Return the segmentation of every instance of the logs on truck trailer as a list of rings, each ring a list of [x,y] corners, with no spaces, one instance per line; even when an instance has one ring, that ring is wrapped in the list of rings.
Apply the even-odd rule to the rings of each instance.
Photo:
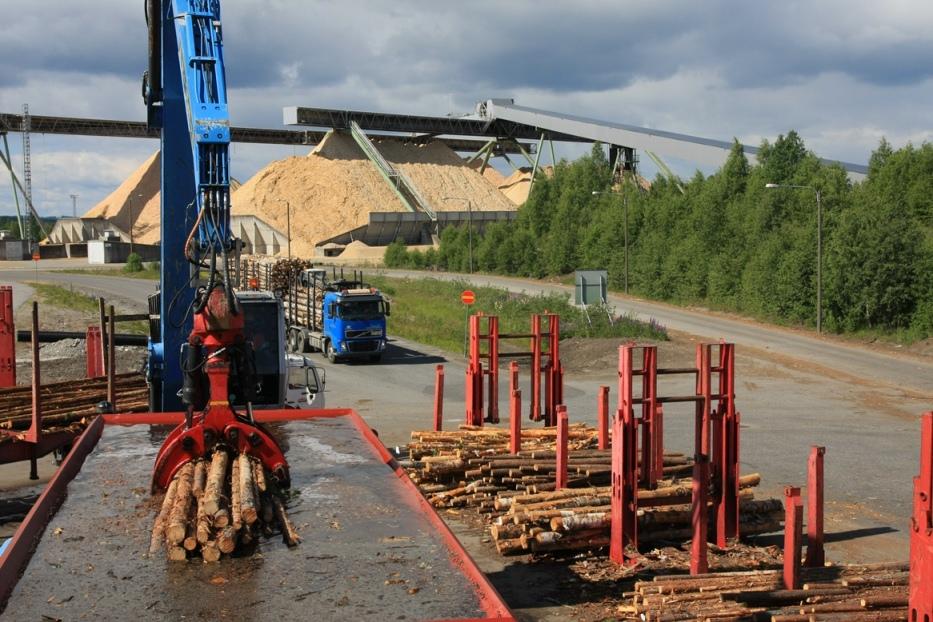
[[[409,460],[402,464],[436,508],[469,508],[484,517],[498,551],[505,555],[596,549],[609,545],[611,489],[611,451],[598,449],[598,431],[583,424],[571,424],[568,433],[568,488],[556,490],[556,428],[522,429],[522,451],[516,454],[509,453],[509,430],[463,426],[457,431],[413,431],[408,449]],[[685,541],[691,538],[692,460],[679,453],[666,453],[663,457],[663,477],[655,488],[638,490],[639,535],[643,541],[662,540]],[[759,474],[746,474],[739,479],[742,534],[749,535],[780,531],[784,513],[781,499],[756,500],[753,490],[760,482]]]
[[[241,546],[250,546],[261,534],[269,538],[277,529],[288,546],[296,546],[301,540],[286,511],[280,494],[258,461],[245,454],[232,455],[224,449],[216,449],[209,460],[200,460],[186,463],[174,476],[164,496],[152,530],[149,553],[155,556],[163,547],[169,560],[180,561],[199,555],[204,562],[216,562],[225,554],[232,554]]]

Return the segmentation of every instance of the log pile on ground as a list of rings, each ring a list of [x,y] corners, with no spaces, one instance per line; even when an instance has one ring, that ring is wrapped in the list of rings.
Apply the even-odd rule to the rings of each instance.
[[[908,563],[881,563],[877,564],[828,566],[817,568],[802,568],[802,589],[788,590],[784,588],[782,571],[777,569],[715,573],[694,576],[680,575],[663,575],[635,583],[631,605],[622,606],[634,619],[675,621],[684,620],[767,620],[779,622],[847,621],[851,622],[907,620],[907,606],[909,567]]]
[[[469,508],[485,518],[499,554],[508,555],[594,549],[609,545],[611,452],[597,449],[598,430],[581,424],[571,424],[568,437],[568,488],[556,491],[556,428],[522,429],[522,450],[518,455],[509,453],[509,430],[461,426],[460,430],[447,432],[413,431],[406,465],[413,480],[436,508]],[[682,541],[691,538],[692,461],[682,454],[670,453],[664,455],[663,478],[654,490],[639,490],[639,541],[665,540]],[[781,500],[754,500],[753,488],[761,482],[759,474],[748,474],[740,478],[740,518],[743,535],[761,534],[780,530],[784,514]]]
[[[83,425],[98,412],[97,407],[99,403],[107,400],[107,377],[96,378],[43,384],[40,393],[43,430],[50,431],[75,425]],[[29,385],[0,389],[0,429],[13,430],[25,430],[30,427],[32,415],[32,390]],[[115,374],[116,406],[119,412],[148,412],[148,389],[144,375],[137,373]]]
[[[186,463],[173,478],[163,498],[160,510],[153,525],[149,552],[152,556],[164,547],[169,561],[181,561],[199,555],[204,562],[216,562],[224,555],[232,554],[240,546],[248,546],[254,543],[260,534],[270,537],[277,528],[288,546],[296,546],[300,539],[286,512],[283,501],[260,463],[246,454],[233,456],[223,449],[216,449],[209,460],[200,460]]]

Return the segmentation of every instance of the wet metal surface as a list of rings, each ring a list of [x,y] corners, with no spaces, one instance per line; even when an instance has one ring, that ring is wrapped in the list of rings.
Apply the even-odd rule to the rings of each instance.
[[[20,579],[3,614],[4,619],[128,620],[228,619],[403,620],[484,617],[474,586],[453,564],[442,539],[403,491],[393,471],[380,462],[349,420],[344,418],[291,421],[275,429],[289,460],[295,494],[288,511],[304,542],[289,550],[278,537],[262,538],[254,554],[205,565],[198,557],[183,563],[169,563],[161,553],[150,559],[146,554],[159,500],[148,496],[149,473],[162,435],[145,426],[106,427],[100,441],[69,488],[67,500],[50,523],[24,575]]]

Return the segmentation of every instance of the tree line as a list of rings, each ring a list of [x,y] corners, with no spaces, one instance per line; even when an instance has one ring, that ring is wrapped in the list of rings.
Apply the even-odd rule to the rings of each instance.
[[[607,269],[611,287],[620,291],[626,283],[625,232],[628,236],[628,289],[633,295],[685,304],[697,304],[787,324],[815,326],[817,279],[817,190],[822,202],[823,329],[835,332],[891,332],[908,341],[933,336],[933,145],[907,146],[895,151],[884,139],[871,156],[866,180],[852,184],[842,166],[823,164],[793,131],[761,144],[756,164],[751,165],[737,142],[724,165],[712,176],[696,173],[689,181],[659,176],[647,187],[631,180],[613,186],[610,165],[600,145],[576,161],[558,163],[551,178],[537,178],[532,192],[514,222],[487,225],[483,232],[473,231],[473,264],[476,271],[535,277],[566,275],[576,269]],[[443,229],[439,248],[418,253],[395,243],[386,252],[386,266],[428,267],[465,273],[470,267],[469,231],[464,227]],[[807,186],[803,188],[766,188],[766,184]]]

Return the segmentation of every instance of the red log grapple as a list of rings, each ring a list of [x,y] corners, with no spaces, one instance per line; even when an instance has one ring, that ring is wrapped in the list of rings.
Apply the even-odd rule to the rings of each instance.
[[[229,399],[233,383],[248,394],[252,380],[249,372],[252,352],[243,335],[244,320],[240,311],[232,306],[222,287],[200,294],[208,298],[202,309],[195,313],[193,328],[187,343],[189,355],[182,359],[186,361],[184,399],[187,405],[186,419],[169,434],[157,456],[152,481],[153,491],[166,489],[177,471],[187,462],[210,455],[216,446],[222,445],[237,453],[245,453],[257,457],[268,471],[284,486],[289,485],[289,470],[284,454],[275,439],[253,419],[248,406],[246,417],[234,411]]]

